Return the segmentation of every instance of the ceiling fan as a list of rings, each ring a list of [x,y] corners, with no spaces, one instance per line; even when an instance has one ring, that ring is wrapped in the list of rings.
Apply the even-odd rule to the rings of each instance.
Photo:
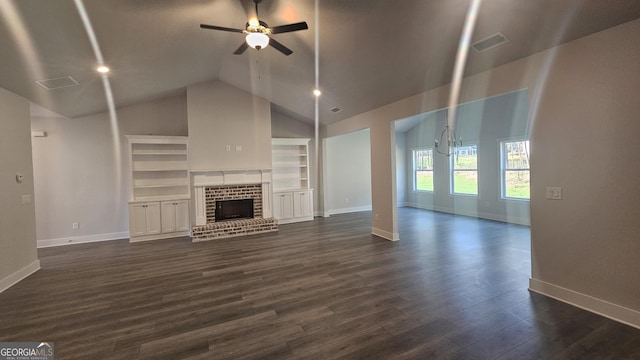
[[[249,46],[257,50],[263,49],[269,45],[287,56],[294,52],[271,37],[271,35],[309,29],[306,22],[301,22],[278,26],[270,27],[264,22],[258,19],[258,5],[263,0],[253,0],[255,4],[256,18],[250,20],[246,24],[246,29],[239,29],[203,24],[200,25],[201,28],[206,29],[218,30],[230,32],[242,33],[246,35],[245,41],[237,48],[233,54],[238,55],[242,54]]]

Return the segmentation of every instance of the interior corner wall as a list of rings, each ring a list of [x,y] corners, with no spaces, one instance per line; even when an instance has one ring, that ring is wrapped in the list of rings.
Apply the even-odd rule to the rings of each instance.
[[[187,91],[188,125],[189,135],[189,167],[191,171],[224,170],[248,170],[271,169],[271,113],[269,101],[259,97],[221,81],[213,81],[189,86]]]
[[[0,227],[0,293],[40,268],[37,258],[33,168],[32,163],[31,134],[29,118],[29,101],[4,89],[0,88]],[[17,181],[16,174],[24,175],[22,181]]]
[[[396,157],[397,201],[398,207],[406,206],[408,190],[407,169],[412,168],[412,163],[406,161],[412,157],[407,157],[407,134],[404,132],[396,132],[396,148],[395,153]]]
[[[326,168],[325,203],[325,210],[329,215],[361,211],[371,210],[371,165],[370,132],[367,128],[359,131],[330,138],[324,139],[325,147],[324,151]]]
[[[48,115],[40,111],[30,118],[32,129],[46,131],[48,136],[32,138],[34,168],[37,235],[39,246],[45,246],[116,239],[128,237],[128,207],[130,180],[126,135],[164,135],[187,136],[186,99],[185,94],[116,109],[119,137],[113,138],[109,112],[75,118],[68,118],[52,113]],[[71,229],[74,222],[79,222],[79,230]]]

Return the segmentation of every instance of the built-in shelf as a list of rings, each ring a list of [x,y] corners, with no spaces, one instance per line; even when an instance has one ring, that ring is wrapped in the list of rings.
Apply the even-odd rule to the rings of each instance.
[[[163,155],[187,155],[187,151],[171,151],[167,152],[136,152],[131,155],[135,156],[144,156]]]
[[[127,135],[129,145],[131,180],[130,202],[143,201],[158,201],[182,199],[190,199],[190,193],[187,151],[187,138],[180,136],[163,136]]]
[[[282,138],[272,139],[272,170],[273,192],[273,214],[281,224],[295,222],[313,220],[313,192],[310,188],[309,180],[308,145],[311,139]]]

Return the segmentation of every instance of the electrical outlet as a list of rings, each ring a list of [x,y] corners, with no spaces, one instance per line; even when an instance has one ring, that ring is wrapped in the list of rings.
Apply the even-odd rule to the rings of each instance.
[[[557,200],[561,200],[562,198],[562,188],[560,187],[547,187],[546,190],[546,198],[548,199]]]
[[[22,204],[26,204],[31,203],[32,199],[31,195],[29,194],[26,194],[22,195]]]
[[[74,230],[78,230],[79,228],[79,223],[77,222],[73,222],[72,225],[72,229]]]
[[[378,220],[379,218],[379,214],[376,213],[374,217],[375,220]]]
[[[228,152],[232,151],[231,150],[231,145],[226,145],[225,150]]]
[[[345,198],[345,204],[348,204],[349,202],[349,198],[347,198],[349,197]]]
[[[235,151],[239,152],[242,151],[242,146],[240,145],[236,145],[235,147]]]

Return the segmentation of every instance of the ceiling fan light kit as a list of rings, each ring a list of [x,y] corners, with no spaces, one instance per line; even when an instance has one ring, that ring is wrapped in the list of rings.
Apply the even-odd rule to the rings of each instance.
[[[258,5],[262,0],[254,0],[256,12],[256,17],[249,20],[246,24],[245,29],[230,28],[213,25],[201,24],[200,28],[230,32],[242,33],[246,35],[245,40],[236,50],[233,54],[238,55],[243,53],[249,46],[257,50],[263,49],[270,44],[276,50],[287,56],[294,52],[271,37],[270,35],[296,31],[309,29],[306,22],[302,22],[272,27],[269,27],[265,22],[258,20]]]
[[[253,32],[255,33],[251,33],[247,34],[246,39],[245,38],[247,44],[251,47],[258,50],[265,48],[269,45],[269,38],[266,34],[258,32]]]

